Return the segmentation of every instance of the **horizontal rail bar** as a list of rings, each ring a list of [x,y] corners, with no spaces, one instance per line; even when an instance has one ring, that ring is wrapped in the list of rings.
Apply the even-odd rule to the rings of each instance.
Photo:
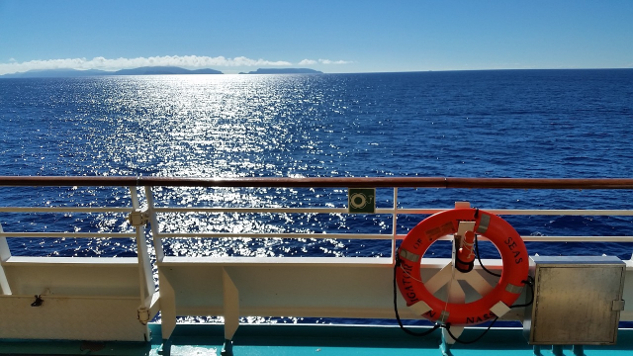
[[[162,207],[153,209],[157,213],[225,213],[272,213],[295,214],[348,214],[349,212],[347,208],[232,208],[212,207],[190,208],[166,207]],[[377,208],[374,213],[370,213],[367,215],[390,215],[395,213],[400,213],[400,209],[395,211],[391,208]],[[446,209],[433,209],[433,212],[439,212]]]
[[[73,212],[94,213],[101,213],[105,212],[120,213],[129,213],[135,210],[131,207],[127,208],[119,207],[121,208],[113,207],[110,208],[106,207],[56,207],[52,206],[50,207],[0,207],[0,212],[23,213],[28,212],[61,213]]]
[[[230,208],[212,207],[190,208],[166,207],[162,207],[153,209],[158,213],[275,213],[298,214],[345,214],[349,213],[348,208]],[[633,216],[633,210],[548,210],[526,209],[522,210],[512,209],[483,209],[487,212],[498,215],[544,215],[548,216],[552,215],[559,216],[565,215],[574,216]],[[395,210],[390,208],[378,208],[370,215],[393,214],[399,214],[397,215],[410,214],[415,215],[434,214],[447,209],[427,208],[404,208]]]
[[[339,214],[348,213],[348,209],[344,208],[230,208],[212,207],[190,208],[166,207],[154,208],[155,213],[275,213],[298,214]],[[376,213],[371,215],[380,214],[392,214],[394,209],[376,209]]]
[[[522,241],[537,242],[633,242],[633,236],[533,236],[529,235],[520,237],[524,240]]]
[[[135,238],[137,234],[133,233],[88,233],[66,232],[10,232],[6,231],[0,233],[0,237],[28,238]]]
[[[521,240],[528,242],[633,242],[633,236],[585,236],[545,236],[521,235]],[[399,234],[395,236],[397,240],[403,240],[407,235]],[[437,240],[445,240],[449,241],[453,238],[449,236],[444,236]],[[482,236],[479,241],[487,241],[488,239]]]
[[[307,239],[311,238],[324,239],[348,239],[353,240],[358,239],[381,240],[389,240],[393,238],[393,235],[381,234],[335,234],[313,233],[161,233],[157,236],[162,239],[171,238],[283,238],[287,239],[292,238],[300,238]]]
[[[481,209],[496,215],[526,215],[561,216],[566,215],[571,216],[633,216],[633,210],[563,210],[565,209],[551,210],[525,209]],[[445,210],[447,209],[424,209],[406,208],[404,209],[397,209],[397,214],[434,214]]]
[[[390,240],[394,236],[390,234],[356,234],[298,233],[160,233],[157,237],[162,239],[171,238],[289,238],[295,238],[342,239],[357,240],[357,239],[380,240]],[[5,232],[0,233],[0,237],[29,238],[134,238],[137,236],[133,233],[81,233],[59,232]],[[520,237],[525,241],[540,242],[633,242],[633,236],[535,236],[528,235]],[[398,241],[404,239],[407,235],[399,234],[395,236]],[[451,240],[449,236],[437,240]]]
[[[158,213],[276,213],[299,214],[348,214],[348,208],[232,208],[210,207],[190,208],[168,207],[161,207],[153,209]],[[565,210],[561,209],[557,210],[520,209],[485,209],[486,212],[498,215],[541,215],[594,216],[633,216],[633,210]],[[40,213],[64,213],[69,212],[92,213],[101,213],[105,212],[118,213],[129,213],[135,210],[131,207],[114,207],[110,208],[104,207],[25,207],[0,207],[0,212],[19,213],[35,212]],[[393,214],[416,214],[425,215],[434,214],[447,209],[429,208],[401,208],[396,210],[389,208],[378,208],[370,215]]]
[[[521,235],[521,240],[528,242],[633,242],[633,236],[622,236],[624,235],[612,236],[573,236],[569,235],[565,236],[546,236],[540,235],[536,236],[530,235]],[[443,236],[437,240],[451,241],[453,237],[447,236]],[[407,236],[403,234],[396,235],[396,240],[402,240]],[[484,235],[478,238],[481,241],[489,241]]]
[[[234,178],[183,178],[161,177],[93,177],[41,176],[0,176],[0,186],[140,186],[202,187],[245,187],[312,188],[316,187],[347,188],[367,187],[372,188],[391,188],[395,187],[426,188],[496,189],[633,189],[633,178],[626,178],[593,179],[541,178],[466,178],[444,177],[336,177],[286,178],[252,178],[248,177]]]
[[[347,234],[309,233],[160,233],[157,237],[161,239],[174,238],[277,238],[289,239],[293,238],[300,239],[300,238],[307,239],[311,238],[320,239],[338,239],[357,240],[361,239],[374,240],[391,240],[394,236],[390,234],[359,234],[351,233]],[[633,236],[538,236],[526,235],[521,237],[523,241],[536,242],[633,242]],[[399,234],[395,236],[397,240],[402,240],[407,236],[403,234]],[[449,241],[453,238],[449,236],[445,236],[438,239]],[[481,240],[487,240],[484,236]]]

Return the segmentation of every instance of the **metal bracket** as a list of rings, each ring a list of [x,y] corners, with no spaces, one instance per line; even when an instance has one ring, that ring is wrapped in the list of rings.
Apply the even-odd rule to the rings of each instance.
[[[625,301],[623,300],[616,300],[612,302],[612,311],[623,311],[625,306]]]
[[[442,356],[453,356],[452,352],[450,350],[451,345],[455,342],[455,340],[447,334],[445,330],[443,329],[441,334],[441,338],[439,346],[439,350],[440,350]]]
[[[477,221],[460,221],[458,226],[458,230],[456,234],[455,235],[460,237],[460,238],[464,236],[467,231],[473,231],[474,233],[474,229],[476,222]]]
[[[144,307],[139,307],[137,310],[137,316],[140,323],[144,325],[147,325],[149,321],[150,317],[150,311],[148,308]]]
[[[128,220],[132,226],[138,227],[146,225],[149,223],[149,213],[146,211],[138,210],[134,210],[136,211],[131,212],[129,216],[128,215]]]
[[[455,202],[455,209],[467,209],[471,207],[470,202],[464,201],[458,201],[460,202]]]
[[[572,348],[573,354],[576,356],[584,356],[584,349],[583,345],[573,345]]]
[[[163,341],[161,346],[158,351],[158,354],[164,356],[170,356],[171,354],[171,348],[172,344],[171,340],[167,339],[163,339],[162,341]]]
[[[223,345],[221,352],[221,356],[233,356],[233,342],[230,340],[226,339]]]

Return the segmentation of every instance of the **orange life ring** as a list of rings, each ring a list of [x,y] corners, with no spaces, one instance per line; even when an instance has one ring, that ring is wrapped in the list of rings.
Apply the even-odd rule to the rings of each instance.
[[[399,247],[397,255],[399,266],[396,270],[396,277],[399,289],[408,307],[428,320],[445,324],[458,325],[472,325],[484,322],[508,311],[510,306],[515,302],[521,293],[528,275],[529,266],[528,255],[524,242],[514,228],[499,216],[476,209],[462,208],[437,213],[425,219],[412,229]],[[431,244],[442,236],[456,233],[460,221],[475,221],[474,232],[486,237],[496,246],[502,258],[503,269],[497,285],[488,293],[479,299],[469,303],[448,303],[436,297],[428,291],[422,281],[420,267],[422,257]]]

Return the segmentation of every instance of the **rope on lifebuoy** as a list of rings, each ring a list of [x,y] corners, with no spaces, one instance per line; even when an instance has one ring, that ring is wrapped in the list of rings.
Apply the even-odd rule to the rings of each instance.
[[[449,325],[474,325],[498,318],[507,312],[522,292],[528,277],[529,261],[526,247],[520,236],[510,224],[498,216],[478,209],[460,208],[437,213],[425,219],[410,231],[400,246],[397,253],[397,268],[395,274],[398,287],[409,308],[417,314],[433,322]],[[476,249],[476,234],[483,235],[495,245],[501,256],[503,267],[499,281],[491,291],[477,300],[467,303],[449,303],[438,298],[428,291],[423,282],[420,271],[421,260],[429,246],[441,237],[458,233],[459,223],[466,221],[474,222],[474,231],[464,234],[468,235],[463,249],[457,252],[460,273],[466,273],[472,270],[473,252],[473,237]]]

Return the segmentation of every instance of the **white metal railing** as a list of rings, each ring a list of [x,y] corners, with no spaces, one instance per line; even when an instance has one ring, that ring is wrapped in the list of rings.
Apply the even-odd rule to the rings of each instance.
[[[6,238],[134,238],[137,249],[137,261],[139,268],[139,318],[146,323],[158,299],[153,273],[166,259],[163,249],[163,240],[171,238],[254,238],[309,239],[382,240],[391,241],[390,264],[394,263],[396,246],[406,235],[398,233],[398,218],[403,215],[430,215],[443,210],[434,208],[399,208],[399,187],[437,188],[524,189],[633,189],[633,179],[560,180],[425,178],[337,178],[257,179],[243,178],[214,180],[192,179],[128,177],[124,178],[94,177],[0,177],[0,186],[104,186],[129,187],[130,207],[69,207],[65,206],[37,207],[13,206],[0,208],[0,223],[5,214],[76,213],[126,214],[133,231],[113,232],[40,232],[11,231],[11,225],[4,232],[0,224],[0,287],[3,295],[11,295],[11,289],[2,265],[28,264],[29,258],[12,259]],[[322,187],[329,188],[359,188],[376,187],[393,189],[392,207],[386,208],[377,208],[372,214],[385,216],[385,220],[391,220],[392,230],[388,233],[367,233],[251,232],[244,233],[218,232],[162,231],[158,223],[162,214],[305,214],[309,215],[348,214],[347,208],[264,207],[260,208],[163,206],[155,203],[155,188],[166,186],[255,188],[259,187],[290,188]],[[502,216],[633,216],[633,210],[583,210],[485,209],[488,212]],[[526,241],[551,242],[633,242],[633,235],[611,236],[584,236],[521,236]],[[155,257],[151,255],[147,244],[145,226],[150,223]],[[159,282],[164,283],[161,298],[166,298],[164,304],[168,306],[168,283],[166,278]],[[173,310],[163,311],[164,315],[175,316],[177,311],[174,305]],[[56,264],[56,257],[46,258],[46,263]],[[627,261],[628,266],[633,269],[633,262]],[[633,313],[629,315],[626,320],[633,320]],[[137,188],[143,188],[142,195],[137,192]],[[32,260],[42,262],[41,258]],[[157,263],[152,264],[153,257]]]
[[[157,178],[142,179],[138,177],[115,178],[101,177],[0,177],[0,186],[22,186],[26,185],[41,186],[70,186],[99,184],[103,186],[123,186],[133,184],[130,188],[131,207],[67,207],[63,206],[29,207],[16,206],[0,208],[0,213],[107,213],[132,215],[135,211],[140,212],[144,222],[151,222],[154,244],[159,262],[162,257],[162,240],[170,238],[275,238],[290,239],[303,238],[326,239],[342,239],[393,240],[392,253],[395,249],[396,241],[403,239],[406,235],[397,233],[397,218],[402,215],[430,215],[443,210],[434,208],[398,208],[398,187],[451,187],[449,182],[455,181],[455,188],[469,188],[473,187],[518,189],[525,188],[565,189],[565,182],[569,183],[570,189],[633,189],[633,180],[625,179],[566,180],[515,179],[403,178],[373,178],[346,179],[342,178],[324,179],[246,179],[204,180]],[[393,229],[390,234],[380,233],[311,233],[307,232],[267,233],[252,232],[244,233],[214,232],[164,232],[159,229],[158,216],[170,213],[183,214],[187,213],[206,214],[234,213],[239,214],[348,214],[347,208],[290,208],[286,207],[262,208],[157,206],[154,202],[153,187],[160,186],[281,187],[305,187],[313,183],[316,187],[372,186],[372,181],[376,186],[393,188],[393,205],[389,208],[377,208],[373,214],[391,216]],[[633,210],[525,209],[487,209],[488,212],[502,216],[549,216],[633,216]],[[0,231],[0,238],[138,238],[142,232],[137,225],[135,232],[44,232]],[[633,242],[633,235],[611,236],[528,236],[521,236],[526,241],[553,242]],[[145,204],[142,210],[136,186],[143,186],[144,181]],[[143,246],[138,245],[139,254],[143,254]]]

